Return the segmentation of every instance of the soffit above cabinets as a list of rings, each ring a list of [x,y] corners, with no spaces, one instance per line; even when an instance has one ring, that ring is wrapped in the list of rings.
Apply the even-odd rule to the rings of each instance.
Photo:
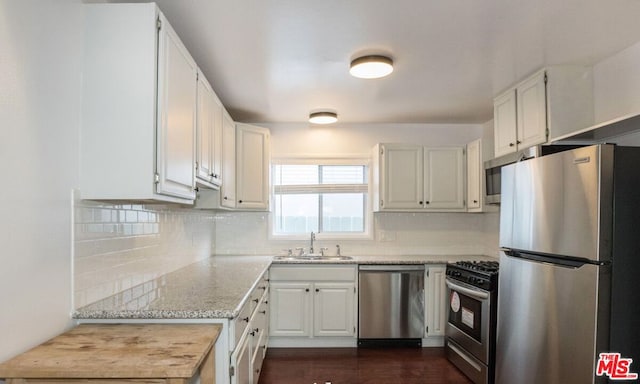
[[[543,0],[535,1],[483,0],[418,1],[412,0],[328,0],[324,1],[258,0],[232,1],[222,0],[156,1],[194,56],[234,120],[257,122],[305,122],[310,110],[321,108],[339,111],[341,123],[446,123],[482,123],[492,118],[492,99],[500,91],[539,68],[557,64],[592,64],[637,42],[640,35],[640,2],[636,0]],[[375,80],[358,79],[349,75],[349,64],[352,59],[366,54],[385,54],[393,58],[395,70],[389,77]]]

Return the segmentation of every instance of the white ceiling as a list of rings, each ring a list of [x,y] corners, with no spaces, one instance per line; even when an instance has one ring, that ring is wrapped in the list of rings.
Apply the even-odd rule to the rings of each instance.
[[[234,119],[247,122],[304,122],[310,111],[321,109],[336,110],[342,123],[384,122],[405,123],[481,123],[492,119],[492,98],[502,90],[542,66],[558,64],[592,64],[625,48],[640,40],[640,0],[261,0],[156,0],[160,7],[183,40]],[[367,80],[352,78],[348,72],[350,60],[365,53],[387,53],[395,60],[395,71],[387,79]]]

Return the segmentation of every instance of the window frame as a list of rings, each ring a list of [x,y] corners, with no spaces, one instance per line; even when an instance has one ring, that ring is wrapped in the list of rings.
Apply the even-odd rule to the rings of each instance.
[[[349,232],[322,232],[316,233],[316,241],[333,240],[368,240],[373,239],[373,230],[372,187],[372,181],[371,158],[360,156],[353,157],[290,157],[274,158],[271,162],[270,195],[271,201],[275,203],[275,187],[274,183],[275,175],[274,168],[278,165],[332,165],[336,166],[343,165],[347,166],[350,165],[365,166],[367,174],[367,185],[364,206],[364,231],[355,233]],[[286,234],[275,233],[275,208],[270,212],[271,216],[268,220],[268,235],[270,240],[309,240],[310,233]]]

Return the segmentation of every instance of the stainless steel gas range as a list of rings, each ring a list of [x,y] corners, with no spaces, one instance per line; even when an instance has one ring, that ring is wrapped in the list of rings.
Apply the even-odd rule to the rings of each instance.
[[[448,319],[445,330],[446,336],[446,351],[448,359],[470,378],[475,384],[494,384],[495,373],[496,327],[497,312],[498,261],[485,261],[477,262],[463,261],[447,265],[446,276],[447,293],[449,298]]]

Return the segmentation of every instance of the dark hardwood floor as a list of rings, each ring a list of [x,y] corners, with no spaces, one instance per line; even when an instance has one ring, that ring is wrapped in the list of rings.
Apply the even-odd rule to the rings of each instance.
[[[455,384],[473,384],[461,372],[446,359],[444,348],[392,348],[386,349],[330,348],[272,348],[268,350],[258,384],[324,384],[328,382],[335,384]]]

